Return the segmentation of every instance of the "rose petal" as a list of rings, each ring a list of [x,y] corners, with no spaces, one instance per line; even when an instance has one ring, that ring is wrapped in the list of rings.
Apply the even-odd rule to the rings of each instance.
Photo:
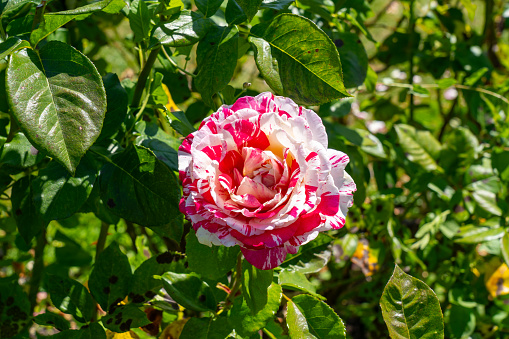
[[[279,247],[266,249],[256,250],[252,250],[241,247],[241,250],[245,258],[248,262],[254,266],[259,269],[266,270],[272,269],[280,265],[285,259],[287,254],[287,250],[283,247]]]

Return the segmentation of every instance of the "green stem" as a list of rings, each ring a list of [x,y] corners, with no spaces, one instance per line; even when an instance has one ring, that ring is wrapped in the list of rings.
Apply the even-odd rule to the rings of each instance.
[[[217,315],[218,315],[223,312],[228,312],[229,309],[233,306],[233,302],[242,284],[242,253],[239,253],[235,270],[235,274],[232,287],[229,294],[227,295],[223,309],[218,312]]]
[[[42,280],[44,268],[44,250],[47,242],[46,239],[46,229],[43,229],[42,232],[37,239],[34,256],[34,264],[32,272],[32,276],[30,282],[29,299],[31,307],[30,315],[32,314],[36,305],[37,294],[39,291],[40,284]]]
[[[164,54],[166,58],[172,65],[174,67],[183,73],[192,77],[196,77],[196,75],[187,71],[179,66],[178,65],[168,54],[164,47],[162,47],[163,54]]]
[[[271,339],[277,339],[276,336],[269,331],[265,328],[262,329],[265,334]]]
[[[150,52],[149,56],[141,72],[136,85],[131,105],[131,107],[138,107],[141,101],[142,95],[146,85],[148,77],[157,58],[157,56],[161,48],[159,47],[154,49]]]
[[[36,29],[39,23],[43,21],[43,18],[47,1],[46,0],[42,0],[40,4],[36,7],[34,19],[32,25],[32,31]]]
[[[469,90],[474,91],[492,96],[504,102],[509,105],[509,99],[508,99],[501,95],[492,91],[477,87],[472,87],[464,85],[458,84],[451,86],[462,90]],[[407,88],[412,89],[414,85],[408,84],[397,83],[394,83],[390,84],[382,84],[389,87],[394,87]],[[426,88],[439,88],[439,84],[422,84],[421,87]]]
[[[110,225],[102,221],[99,237],[97,241],[96,250],[95,260],[96,262],[99,255],[104,249],[109,228]]]
[[[410,15],[409,22],[409,48],[410,52],[409,61],[409,81],[411,86],[413,86],[414,69],[413,52],[413,46],[415,33],[415,29],[414,6],[414,0],[411,0],[409,6]],[[409,105],[410,111],[410,115],[409,119],[412,123],[414,119],[414,94],[410,92]]]

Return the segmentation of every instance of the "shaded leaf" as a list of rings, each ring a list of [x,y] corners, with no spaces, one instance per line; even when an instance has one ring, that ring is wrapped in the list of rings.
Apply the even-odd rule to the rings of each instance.
[[[321,234],[313,241],[301,247],[298,253],[292,256],[287,256],[287,258],[280,266],[282,269],[290,271],[296,271],[304,274],[315,273],[321,270],[328,262],[331,256],[331,243],[333,239],[325,235]]]
[[[89,325],[82,326],[82,328],[78,330],[66,330],[51,336],[48,336],[48,338],[57,339],[107,339],[106,334],[102,326],[98,323],[92,323]]]
[[[258,11],[259,8],[262,3],[262,0],[234,0],[241,8],[246,15],[248,19],[248,21],[251,21]]]
[[[107,107],[103,125],[100,135],[97,140],[100,140],[111,137],[117,132],[124,121],[128,110],[128,97],[127,92],[123,87],[120,82],[117,75],[112,73],[108,73],[102,78],[106,92],[107,102]]]
[[[195,4],[198,9],[205,17],[209,17],[215,14],[221,5],[223,1],[224,0],[195,0]]]
[[[232,331],[232,329],[228,322],[226,317],[219,317],[215,319],[209,318],[200,318],[192,317],[185,325],[178,339],[194,339],[198,338],[203,339],[220,339],[227,338]]]
[[[79,210],[83,204],[87,201],[97,177],[97,169],[91,156],[85,156],[77,168],[73,177],[66,169],[56,162],[52,162],[45,168],[40,171],[38,177],[32,182],[33,190],[33,201],[40,214],[44,220],[48,221],[67,218]]]
[[[57,314],[46,311],[46,312],[38,315],[33,319],[35,323],[40,325],[47,326],[51,326],[56,328],[56,329],[61,331],[70,329],[70,323],[66,319],[61,316],[57,315]]]
[[[363,84],[366,78],[368,69],[368,57],[365,49],[357,34],[346,32],[341,33],[337,33],[333,35],[334,41],[333,41],[339,53],[340,58],[343,71],[344,85],[347,88],[357,87]]]
[[[166,224],[179,215],[178,205],[180,198],[180,190],[175,176],[171,170],[154,156],[151,151],[139,146],[132,146],[113,158],[109,163],[105,164],[101,171],[100,181],[102,198],[112,213],[128,220],[144,226],[156,226]]]
[[[112,242],[98,257],[90,275],[89,284],[89,288],[96,301],[101,305],[102,309],[111,313],[123,299],[127,296],[129,289],[129,284],[132,277],[132,271],[127,256],[121,252],[119,246],[116,242]]]
[[[40,162],[45,156],[44,152],[39,152],[30,142],[22,132],[17,133],[11,141],[4,144],[0,156],[0,163],[3,165],[7,165],[11,166],[15,168],[25,168],[33,166]]]
[[[27,296],[24,292],[22,287],[17,283],[17,279],[13,280],[8,280],[4,278],[0,280],[0,338],[9,338],[18,334],[30,321],[30,303]]]
[[[209,32],[204,39],[201,40],[197,48],[197,75],[194,81],[196,88],[200,93],[204,102],[211,107],[215,106],[212,100],[214,93],[222,90],[228,83],[233,76],[236,65],[238,45],[238,31],[236,27],[224,27],[214,26]]]
[[[185,256],[178,253],[165,252],[156,256],[154,256],[144,262],[135,270],[132,278],[129,283],[129,298],[132,303],[142,303],[152,299],[163,286],[162,280],[153,278],[154,275],[161,275],[168,271],[175,272],[183,271]]]
[[[210,286],[195,273],[185,274],[180,274],[171,272],[167,272],[162,277],[163,284],[165,289],[172,298],[181,305],[186,308],[197,311],[215,311],[216,307],[216,301],[214,295]]]
[[[66,277],[49,274],[46,277],[46,286],[47,290],[50,295],[52,303],[61,311],[72,315],[78,320],[82,322],[89,322],[93,317],[93,315],[96,310],[96,305],[87,289],[77,281]]]
[[[103,325],[110,330],[119,333],[127,332],[132,328],[142,327],[151,323],[147,317],[147,314],[134,305],[130,304],[126,305],[122,305],[114,309],[113,313],[111,313],[101,318]]]
[[[33,177],[31,176],[27,176],[16,181],[12,188],[11,198],[13,215],[17,225],[19,233],[27,244],[45,228],[47,224],[39,213],[33,201],[33,197],[34,193],[31,184]]]

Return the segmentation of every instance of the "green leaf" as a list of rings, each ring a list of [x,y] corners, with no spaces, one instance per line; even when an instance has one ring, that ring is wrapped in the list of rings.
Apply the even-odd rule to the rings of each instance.
[[[502,236],[501,241],[501,250],[503,258],[505,263],[509,266],[509,235],[506,231]]]
[[[498,239],[503,237],[506,231],[502,228],[496,228],[492,229],[484,230],[484,228],[480,228],[479,231],[473,234],[469,233],[468,235],[462,237],[458,237],[455,241],[456,243],[469,244],[476,244],[489,241]]]
[[[482,67],[484,68],[481,68],[476,71],[464,80],[464,84],[467,86],[473,86],[490,70],[486,67]]]
[[[17,37],[9,37],[8,39],[1,43],[0,44],[0,60],[13,53],[21,49],[27,48],[31,47],[28,41],[22,40]]]
[[[336,99],[350,96],[344,87],[341,63],[337,49],[328,36],[310,20],[293,14],[281,14],[275,18],[268,27],[260,24],[252,28],[249,40],[255,49],[255,60],[262,75],[270,87],[278,94],[292,98],[299,104],[310,105],[318,105]]]
[[[103,325],[108,329],[114,332],[121,333],[129,331],[129,329],[133,328],[142,327],[151,323],[147,317],[147,314],[131,303],[127,305],[122,305],[114,309],[113,313],[111,313],[101,318]]]
[[[7,165],[11,166],[15,168],[27,168],[35,165],[41,161],[45,156],[44,152],[40,152],[35,148],[34,148],[30,142],[22,132],[17,133],[11,141],[4,144],[0,156],[0,162],[3,166]]]
[[[166,224],[179,215],[178,205],[180,198],[180,189],[176,177],[170,169],[155,157],[151,151],[139,146],[132,146],[113,158],[109,163],[105,164],[101,171],[100,180],[102,200],[106,203],[112,213],[135,223],[145,226],[154,226]]]
[[[103,11],[111,14],[119,12],[126,4],[123,0],[103,0],[71,10],[49,13],[44,14],[42,21],[39,25],[40,26],[31,32],[30,41],[33,46],[36,46],[39,42],[50,34],[70,21],[74,19],[81,20],[98,11]]]
[[[33,4],[37,5],[41,2],[37,0],[2,0],[0,3],[0,20],[9,21],[10,17],[15,17],[20,11],[24,11],[26,7],[24,6]]]
[[[244,300],[249,308],[251,309],[251,314],[254,315],[261,311],[268,304],[268,288],[273,282],[273,270],[261,270],[253,266],[245,260],[242,263],[242,275],[243,279],[242,288],[242,293]]]
[[[184,307],[196,311],[216,311],[216,301],[211,287],[195,273],[185,274],[180,274],[171,272],[167,272],[162,277],[163,284],[165,289],[172,298],[178,303]]]
[[[178,133],[185,137],[197,130],[191,125],[183,111],[176,111],[170,112],[166,110],[165,117],[172,128]]]
[[[280,302],[282,295],[282,290],[281,286],[273,282],[267,289],[267,302],[264,307],[254,314],[242,295],[238,297],[234,300],[233,308],[229,311],[228,318],[230,323],[239,335],[246,337],[264,327],[269,320],[273,319],[280,306]]]
[[[164,132],[156,123],[152,122],[138,121],[135,126],[135,130],[140,134],[135,140],[135,144],[143,146],[151,150],[160,161],[164,162],[172,171],[178,171],[178,155],[177,151],[181,143],[178,139]]]
[[[224,0],[195,0],[195,4],[198,9],[205,17],[209,17],[215,14],[221,5],[223,1]]]
[[[283,10],[288,8],[294,1],[295,0],[263,0],[261,6],[259,7],[264,8],[276,10]]]
[[[438,299],[433,291],[423,282],[405,273],[396,265],[395,269],[391,278],[384,289],[380,303],[384,320],[388,327],[391,338],[444,338],[444,331],[443,318]]]
[[[55,255],[56,261],[59,265],[68,266],[76,266],[80,267],[87,266],[92,262],[92,256],[80,246],[77,242],[70,238],[65,235],[59,231],[57,231],[54,237],[54,240],[62,242],[65,244],[63,247],[55,247]]]
[[[197,48],[197,75],[194,81],[196,88],[200,93],[204,102],[211,107],[215,106],[211,97],[217,92],[222,90],[229,82],[233,76],[236,65],[238,46],[238,29],[235,27],[224,27],[214,26],[209,32],[204,39],[201,40]]]
[[[231,247],[219,246],[214,246],[210,247],[199,242],[195,234],[194,230],[190,230],[186,238],[186,254],[188,258],[189,266],[190,270],[199,274],[203,277],[211,279],[218,279],[224,276],[235,267],[235,266],[240,250],[238,246]]]
[[[129,299],[134,303],[142,303],[152,299],[163,286],[162,280],[153,278],[154,275],[161,275],[168,271],[175,272],[181,271],[183,269],[185,256],[177,253],[165,252],[149,259],[145,261],[136,269],[130,282],[129,283]]]
[[[413,162],[421,166],[428,171],[432,171],[441,169],[436,162],[441,149],[440,143],[427,131],[416,131],[414,127],[402,124],[398,124],[394,125],[400,145],[403,149],[408,159]]]
[[[328,305],[312,296],[306,295],[301,295],[294,297],[288,304],[287,323],[291,338],[307,339],[308,338],[346,338],[345,326],[339,317]]]
[[[472,197],[479,206],[484,210],[494,215],[498,216],[502,216],[503,212],[501,208],[497,204],[496,194],[488,190],[484,189],[479,189],[472,192]]]
[[[442,167],[460,170],[465,170],[478,156],[480,149],[479,141],[475,135],[467,128],[459,126],[446,135],[444,143],[444,148],[440,160]]]
[[[251,21],[254,17],[258,11],[259,8],[262,3],[262,0],[234,0],[241,8],[246,15],[248,19],[248,21]]]
[[[102,309],[111,313],[124,298],[128,294],[130,281],[132,278],[132,271],[127,256],[121,252],[119,246],[116,242],[112,242],[98,257],[90,275],[89,284],[89,288],[96,301],[101,305]]]
[[[40,325],[47,326],[51,326],[56,328],[57,330],[62,331],[70,329],[70,325],[69,321],[68,321],[61,316],[57,315],[57,314],[46,311],[46,312],[38,315],[33,319],[35,323]]]
[[[505,151],[500,149],[495,149],[492,154],[492,164],[493,168],[497,170],[499,175],[502,180],[506,182],[509,181],[509,151]]]
[[[107,103],[107,107],[102,129],[98,141],[113,136],[119,129],[122,123],[125,120],[128,109],[128,96],[126,91],[121,84],[116,74],[108,73],[102,78],[106,93]]]
[[[48,338],[57,339],[107,339],[106,333],[103,328],[99,323],[94,322],[89,325],[84,325],[81,329],[77,330],[66,330],[51,336],[48,336]]]
[[[204,17],[199,12],[183,11],[179,14],[178,18],[170,22],[162,22],[154,27],[150,40],[150,48],[154,47],[159,44],[172,47],[186,46],[195,44],[205,36],[213,24],[212,20]]]
[[[316,297],[323,299],[323,297],[316,293],[316,288],[307,278],[303,273],[297,272],[291,272],[286,270],[282,270],[278,276],[279,279],[279,283],[282,287],[287,289],[300,291],[314,295]]]
[[[17,283],[17,279],[8,281],[6,278],[0,280],[0,325],[0,338],[9,338],[14,336],[20,332],[30,321],[29,317],[31,317],[30,310],[30,303],[27,296],[24,292],[22,287]]]
[[[347,88],[357,87],[363,84],[366,78],[368,69],[368,57],[365,49],[357,34],[346,32],[334,34],[334,43],[339,53],[341,64],[343,69],[344,85]]]
[[[287,256],[287,259],[279,266],[285,270],[299,272],[305,274],[315,273],[321,270],[328,262],[331,256],[331,243],[333,239],[325,235],[321,234],[313,241],[301,247],[298,253],[292,256]]]
[[[27,244],[45,228],[47,224],[42,218],[37,209],[33,201],[33,191],[31,183],[33,177],[27,176],[18,180],[13,186],[11,196],[12,207],[13,215],[17,225],[19,233]]]
[[[96,313],[96,305],[87,289],[77,281],[66,277],[49,274],[46,277],[46,282],[45,284],[47,291],[50,295],[53,305],[63,312],[73,315],[78,321],[85,322],[89,322],[93,317],[95,311]]]
[[[461,306],[455,305],[451,305],[450,309],[448,310],[449,314],[449,319],[448,324],[450,328],[451,332],[454,336],[454,338],[470,338],[470,336],[474,331],[476,327],[476,318],[474,310],[470,308],[466,308]]]
[[[230,25],[243,23],[243,22],[247,21],[247,16],[242,9],[235,0],[228,0],[228,2],[225,11],[225,18],[228,24]]]
[[[149,37],[151,28],[151,19],[149,10],[145,1],[143,0],[135,0],[131,2],[130,9],[128,16],[130,26],[135,35],[134,43],[140,42],[145,39]]]
[[[34,203],[38,211],[45,221],[57,220],[66,218],[72,215],[80,209],[83,204],[87,201],[97,177],[97,169],[92,157],[87,155],[83,159],[77,169],[73,177],[66,169],[56,162],[52,162],[45,168],[40,171],[38,176],[33,182],[33,197]]]
[[[437,83],[440,89],[446,89],[456,84],[457,83],[456,79],[452,78],[445,78],[437,81]]]
[[[102,127],[106,106],[105,91],[99,74],[90,60],[85,56],[67,44],[55,41],[51,41],[38,51],[26,49],[15,52],[11,55],[7,71],[6,84],[11,109],[21,128],[31,143],[61,163],[69,172],[74,173],[81,158],[98,137]]]
[[[232,330],[231,326],[229,325],[226,317],[219,317],[215,319],[204,317],[206,318],[200,318],[192,317],[185,325],[178,339],[221,339],[228,338]]]

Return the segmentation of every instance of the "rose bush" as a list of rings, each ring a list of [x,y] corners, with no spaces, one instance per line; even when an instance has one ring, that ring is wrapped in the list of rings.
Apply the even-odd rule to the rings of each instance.
[[[350,159],[345,153],[328,148],[328,140],[325,128],[319,116],[311,110],[299,106],[290,99],[263,93],[255,97],[242,97],[231,106],[224,105],[201,124],[199,129],[187,137],[179,149],[179,172],[183,187],[183,196],[179,207],[192,223],[198,239],[202,244],[232,246],[239,245],[245,258],[254,266],[261,269],[271,269],[282,263],[288,253],[295,254],[300,246],[316,238],[319,232],[344,227],[346,212],[353,202],[353,193],[356,189],[355,183],[345,169]]]

